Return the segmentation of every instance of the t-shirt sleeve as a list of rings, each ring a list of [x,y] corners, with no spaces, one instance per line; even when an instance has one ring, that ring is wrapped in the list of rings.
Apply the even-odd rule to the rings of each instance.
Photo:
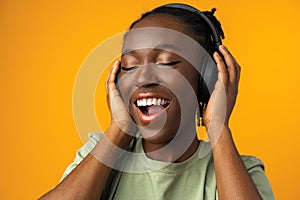
[[[242,159],[251,177],[263,200],[272,200],[275,198],[274,197],[271,186],[267,177],[264,171],[264,167],[265,169],[263,162],[259,159],[255,157],[251,156],[242,156]]]
[[[88,135],[89,141],[82,146],[76,153],[74,161],[68,166],[63,174],[63,175],[60,181],[61,181],[65,178],[72,172],[75,167],[79,165],[82,160],[86,157],[98,142],[100,140],[103,135],[103,133],[91,133],[89,134]]]

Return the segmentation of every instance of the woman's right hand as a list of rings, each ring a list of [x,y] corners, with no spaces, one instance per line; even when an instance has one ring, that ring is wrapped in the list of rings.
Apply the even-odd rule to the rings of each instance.
[[[131,136],[134,136],[137,131],[137,129],[131,118],[125,105],[116,86],[115,81],[116,80],[120,62],[116,60],[110,71],[106,82],[106,94],[107,92],[106,99],[110,111],[111,117],[111,122],[110,127],[118,128],[122,132]]]

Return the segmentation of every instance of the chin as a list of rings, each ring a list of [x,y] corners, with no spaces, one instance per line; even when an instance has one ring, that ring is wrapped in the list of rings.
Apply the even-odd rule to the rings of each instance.
[[[155,144],[169,143],[176,135],[177,133],[177,128],[176,130],[172,130],[174,129],[172,126],[172,129],[163,128],[159,130],[145,128],[143,127],[142,127],[139,129],[142,136],[144,140],[150,143]]]

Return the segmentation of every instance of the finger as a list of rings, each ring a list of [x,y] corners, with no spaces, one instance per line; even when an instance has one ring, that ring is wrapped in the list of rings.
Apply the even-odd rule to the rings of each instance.
[[[225,64],[221,56],[216,52],[213,55],[219,72],[218,77],[222,80],[220,80],[224,85],[227,84],[228,80],[228,72]]]
[[[240,79],[241,69],[240,65],[238,65],[237,68],[237,73],[236,84],[238,84]]]
[[[112,68],[109,73],[106,81],[106,90],[108,91],[112,86],[115,87],[115,83],[116,75],[118,71],[119,65],[119,61],[117,60],[112,67]]]
[[[238,65],[235,59],[231,54],[227,48],[223,45],[220,45],[219,48],[220,53],[222,54],[224,58],[228,68],[229,77],[229,81],[232,83],[235,83],[237,79],[237,74],[238,68],[237,70]]]

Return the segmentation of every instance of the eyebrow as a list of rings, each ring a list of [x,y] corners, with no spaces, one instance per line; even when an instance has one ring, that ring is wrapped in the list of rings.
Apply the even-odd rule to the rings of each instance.
[[[161,44],[157,45],[153,48],[151,48],[155,51],[163,50],[167,49],[174,50],[178,52],[182,52],[179,48],[171,44]],[[126,54],[130,54],[128,53],[132,54],[136,52],[136,50],[139,50],[137,49],[125,49],[127,50],[122,50],[122,56]]]

